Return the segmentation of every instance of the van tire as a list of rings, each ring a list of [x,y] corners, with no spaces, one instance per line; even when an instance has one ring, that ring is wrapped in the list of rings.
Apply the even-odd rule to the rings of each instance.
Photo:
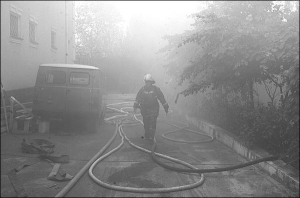
[[[97,117],[89,117],[91,118],[86,118],[85,121],[86,125],[86,129],[87,129],[89,133],[97,133],[99,128],[99,118]]]
[[[102,113],[99,119],[99,123],[101,126],[104,122],[105,114],[105,112],[102,112]]]

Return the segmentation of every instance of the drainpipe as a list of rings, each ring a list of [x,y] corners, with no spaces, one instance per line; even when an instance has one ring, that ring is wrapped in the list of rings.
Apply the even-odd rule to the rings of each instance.
[[[65,40],[66,44],[65,42],[66,47],[65,45],[66,51],[66,55],[65,53],[66,59],[66,63],[68,63],[68,28],[67,23],[68,25],[67,14],[67,1],[65,1]]]

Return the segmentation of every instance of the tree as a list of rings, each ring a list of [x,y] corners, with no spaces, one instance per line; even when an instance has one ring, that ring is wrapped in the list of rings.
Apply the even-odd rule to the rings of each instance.
[[[198,55],[190,60],[189,66],[185,68],[181,75],[180,86],[184,80],[189,80],[189,87],[182,92],[185,96],[199,91],[204,92],[208,88],[216,89],[220,86],[225,87],[229,87],[234,91],[240,91],[246,87],[251,107],[254,108],[253,95],[253,82],[262,83],[267,80],[274,82],[281,90],[287,82],[283,80],[281,83],[276,82],[274,74],[283,78],[282,72],[290,68],[290,63],[296,61],[299,49],[297,42],[299,42],[298,34],[299,21],[297,17],[297,12],[292,12],[291,9],[282,5],[275,5],[272,1],[260,2],[238,2],[214,2],[210,4],[206,10],[193,15],[195,19],[194,29],[185,34],[169,37],[170,45],[173,51],[178,51],[177,47],[181,47],[190,43],[194,43],[198,44]],[[174,47],[171,39],[182,37],[182,41],[178,46]]]
[[[89,2],[84,2],[79,5],[76,9],[75,20],[75,33],[76,55],[84,55],[90,58],[95,57],[108,57],[113,55],[117,53],[120,48],[121,40],[122,42],[123,33],[121,28],[119,24],[122,22],[122,17],[113,6],[104,2],[93,1]]]
[[[206,93],[209,89],[218,90],[214,92],[221,97],[211,97],[205,100],[201,110],[210,121],[216,124],[226,124],[239,135],[255,143],[260,142],[263,148],[270,146],[271,142],[275,142],[276,152],[285,152],[290,161],[296,161],[295,167],[299,167],[299,33],[299,2],[245,1],[218,2],[209,3],[207,9],[192,15],[195,20],[194,29],[181,34],[166,37],[170,44],[161,51],[167,54],[171,61],[177,53],[177,60],[187,58],[189,63],[181,69],[178,85],[189,84],[181,93],[186,96],[201,92]],[[277,109],[272,104],[268,106],[254,106],[254,83],[265,84],[266,90],[272,102],[275,96],[273,90],[269,89],[271,84],[280,92],[280,105]],[[246,105],[240,100],[231,104],[227,97],[232,93],[236,96],[247,96]],[[178,66],[171,62],[166,66],[171,71],[178,70]],[[196,50],[188,47],[192,43],[197,45]],[[267,150],[272,153],[275,149]]]

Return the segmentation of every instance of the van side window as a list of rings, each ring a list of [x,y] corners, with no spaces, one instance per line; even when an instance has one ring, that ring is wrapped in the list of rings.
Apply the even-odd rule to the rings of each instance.
[[[70,84],[79,85],[88,85],[90,82],[90,77],[89,73],[83,72],[71,72],[70,75]]]
[[[66,80],[66,73],[64,71],[52,70],[48,70],[46,73],[46,83],[53,84],[65,84]]]

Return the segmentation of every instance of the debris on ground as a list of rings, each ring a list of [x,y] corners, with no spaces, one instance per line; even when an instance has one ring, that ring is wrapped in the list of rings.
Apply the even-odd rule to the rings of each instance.
[[[51,172],[47,178],[47,179],[51,180],[60,181],[67,181],[73,179],[74,176],[71,175],[59,169],[61,164],[59,163],[54,163],[49,160],[45,159],[45,161],[48,161],[53,167]]]
[[[33,165],[31,164],[25,164],[21,166],[20,166],[17,168],[15,168],[8,172],[8,174],[7,174],[10,181],[13,187],[17,197],[28,197],[24,189],[22,184],[18,178],[16,174],[16,173],[20,171],[24,168],[28,166]],[[37,163],[36,161],[35,163],[32,164],[34,164]]]
[[[38,158],[42,160],[45,160],[46,159],[56,163],[68,163],[69,161],[69,156],[67,155],[56,156],[46,155],[39,155]]]
[[[51,164],[53,167],[51,172],[47,178],[47,179],[57,181],[67,181],[73,179],[74,176],[71,175],[59,169],[61,165],[61,163],[68,163],[69,161],[69,156],[67,155],[56,156],[44,155],[43,154],[38,156],[39,160],[44,160]],[[21,182],[18,178],[16,174],[16,173],[21,171],[24,167],[30,166],[38,162],[34,162],[33,164],[25,164],[11,170],[7,173],[9,179],[12,185],[17,197],[28,197],[28,196],[25,191]],[[30,146],[31,151],[37,152],[41,151],[29,144],[23,139],[23,146],[27,147],[29,147],[24,149],[30,150],[29,149]],[[33,142],[38,143],[45,143],[45,141],[41,141],[41,139],[37,139]],[[54,146],[55,145],[50,146],[53,148]],[[53,187],[57,184],[53,184],[55,185],[50,187]],[[46,145],[49,145],[49,141],[48,144]]]
[[[41,139],[35,139],[28,143],[27,143],[25,139],[24,138],[21,144],[21,148],[23,153],[38,154],[50,154],[54,152],[54,150],[53,150],[55,146],[53,143],[47,140]]]

